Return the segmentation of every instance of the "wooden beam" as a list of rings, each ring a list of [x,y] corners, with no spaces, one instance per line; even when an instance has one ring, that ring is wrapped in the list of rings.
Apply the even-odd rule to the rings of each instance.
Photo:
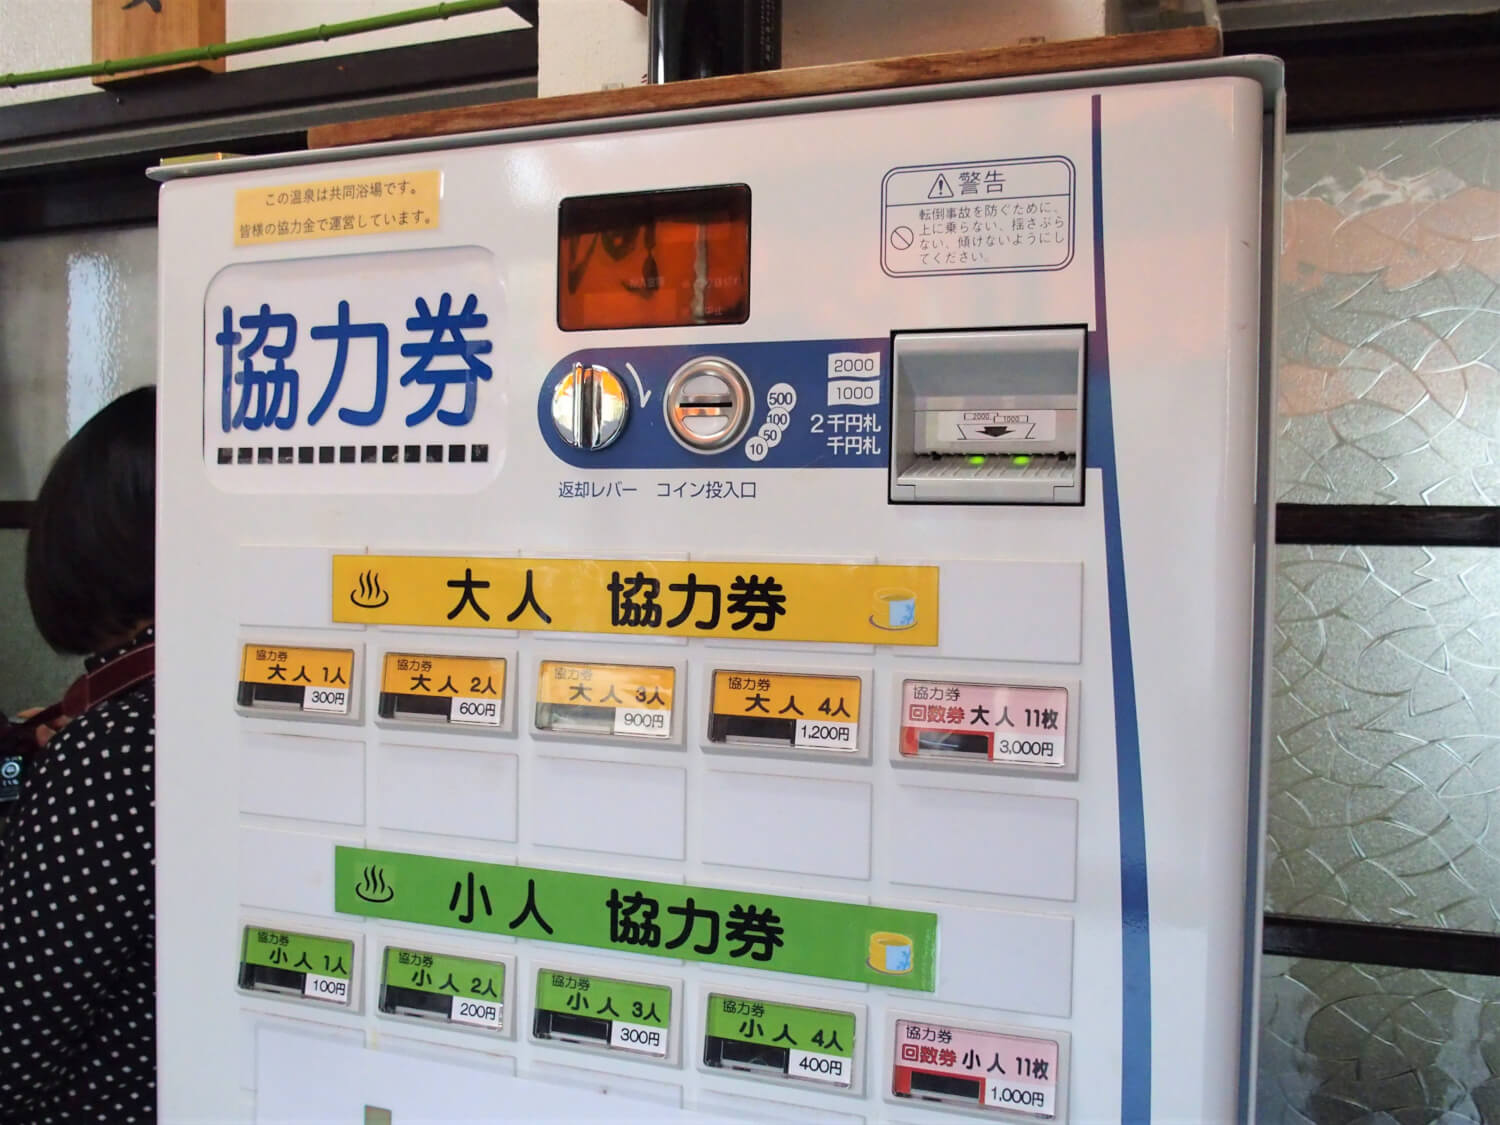
[[[559,122],[636,115],[669,110],[1058,72],[1174,62],[1217,57],[1223,52],[1218,28],[1198,27],[1069,41],[926,55],[771,71],[433,111],[315,127],[308,132],[308,148],[321,149],[392,140],[421,138]]]
[[[648,0],[624,0],[627,4],[643,15],[647,15],[648,4]]]

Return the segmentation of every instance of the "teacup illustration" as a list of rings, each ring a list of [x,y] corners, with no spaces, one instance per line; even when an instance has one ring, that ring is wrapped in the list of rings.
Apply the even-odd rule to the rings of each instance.
[[[917,623],[916,608],[916,594],[909,590],[898,588],[886,588],[876,591],[876,611],[872,616],[871,620],[877,627],[890,630],[902,630],[911,628]]]

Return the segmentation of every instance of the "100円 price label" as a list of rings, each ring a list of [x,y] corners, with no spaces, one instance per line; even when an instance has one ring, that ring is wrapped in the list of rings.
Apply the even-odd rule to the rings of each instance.
[[[936,982],[937,915],[927,912],[559,871],[337,845],[335,849],[335,908],[339,913],[685,960],[931,992]]]

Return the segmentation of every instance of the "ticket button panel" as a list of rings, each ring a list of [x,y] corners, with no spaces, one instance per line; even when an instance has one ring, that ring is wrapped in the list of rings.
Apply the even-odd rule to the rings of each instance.
[[[740,746],[853,755],[862,752],[861,727],[862,677],[855,675],[828,675],[717,668],[713,673],[707,741],[712,745],[728,747]]]
[[[275,644],[247,643],[242,646],[236,704],[244,711],[271,714],[297,712],[327,717],[348,718],[353,712],[355,651],[351,649],[300,647]]]
[[[384,1014],[500,1032],[505,1030],[507,964],[500,962],[437,954],[409,948],[390,946],[385,951],[379,1008]]]
[[[813,1083],[845,1091],[855,1089],[855,1071],[857,1019],[853,1012],[802,1006],[725,993],[708,994],[702,1065],[709,1070],[719,1069],[791,1083]]]
[[[382,721],[391,723],[499,729],[507,724],[508,660],[498,656],[464,656],[387,652],[382,662],[381,685],[378,713]]]
[[[539,663],[534,723],[537,732],[591,738],[669,741],[675,737],[675,703],[677,692],[677,669],[671,667],[544,660]]]
[[[1064,1118],[1063,1093],[1067,1050],[1066,1037],[1059,1033],[1023,1034],[963,1027],[934,1020],[900,1019],[895,1021],[890,1095],[896,1100],[924,1101],[990,1113],[998,1117],[1061,1122]]]
[[[1076,774],[1076,683],[990,682],[963,682],[907,677],[900,684],[898,760],[904,763],[991,767],[1054,776]]]
[[[610,978],[589,974],[544,968],[537,974],[533,1038],[599,1050],[636,1055],[659,1060],[667,1058],[672,1040],[672,988],[662,985]]]
[[[355,944],[349,940],[298,933],[248,924],[243,930],[238,979],[239,988],[249,992],[264,993],[347,1007],[351,1005]]]

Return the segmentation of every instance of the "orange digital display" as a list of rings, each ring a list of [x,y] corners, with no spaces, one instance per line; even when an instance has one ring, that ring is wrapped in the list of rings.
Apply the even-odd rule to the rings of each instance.
[[[748,318],[750,273],[750,189],[743,184],[702,188],[571,198],[560,205],[558,251],[558,324],[565,331],[683,326],[744,323]]]

